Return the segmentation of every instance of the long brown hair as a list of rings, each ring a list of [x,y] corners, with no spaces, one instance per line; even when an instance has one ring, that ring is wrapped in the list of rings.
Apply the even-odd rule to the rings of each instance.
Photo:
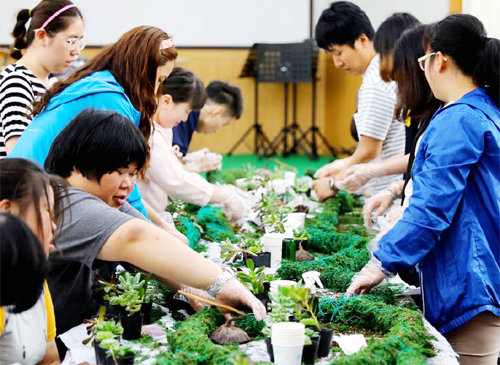
[[[395,109],[395,115],[399,120],[404,120],[408,117],[415,119],[420,119],[428,116],[432,116],[442,103],[435,98],[426,80],[424,72],[420,68],[416,59],[425,53],[422,43],[422,39],[427,26],[425,25],[418,25],[405,31],[397,41],[394,48],[394,66],[392,76],[398,85],[398,100]]]
[[[160,50],[160,43],[164,40],[170,38],[167,33],[158,28],[150,26],[139,26],[123,34],[117,42],[103,50],[95,57],[82,67],[74,72],[66,79],[57,83],[46,92],[40,101],[34,105],[33,117],[40,113],[46,106],[52,97],[79,80],[97,71],[107,70],[112,73],[116,80],[122,87],[133,105],[141,113],[139,128],[147,141],[151,132],[151,121],[157,107],[157,101],[155,94],[156,75],[158,67],[176,59],[178,51],[173,47]]]

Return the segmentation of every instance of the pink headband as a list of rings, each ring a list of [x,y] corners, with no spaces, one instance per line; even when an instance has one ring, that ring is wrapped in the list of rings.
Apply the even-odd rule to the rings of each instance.
[[[171,48],[175,46],[173,38],[169,38],[164,40],[160,43],[160,51],[166,49]]]
[[[76,4],[71,4],[67,5],[57,11],[46,20],[39,29],[43,29],[55,18],[63,12],[67,10],[78,6],[74,5]]]

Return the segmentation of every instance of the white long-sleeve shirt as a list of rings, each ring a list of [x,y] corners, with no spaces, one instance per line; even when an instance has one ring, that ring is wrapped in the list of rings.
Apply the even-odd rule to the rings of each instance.
[[[161,213],[167,208],[169,195],[200,206],[204,206],[208,204],[213,192],[213,185],[206,181],[203,177],[196,173],[186,171],[172,148],[172,128],[163,128],[155,122],[155,129],[149,139],[150,153],[150,163],[145,175],[145,179],[137,182],[138,187],[142,194],[144,200],[156,210]]]

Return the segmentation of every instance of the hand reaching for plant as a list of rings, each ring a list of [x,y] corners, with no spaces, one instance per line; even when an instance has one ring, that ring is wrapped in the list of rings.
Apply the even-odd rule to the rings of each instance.
[[[214,301],[214,298],[208,294],[205,290],[195,288],[187,286],[183,286],[179,289],[188,294],[190,294],[195,295],[202,298]],[[192,308],[197,312],[203,309],[209,305],[196,300],[196,299],[191,298],[189,297],[187,298]]]
[[[372,258],[363,268],[363,269],[352,278],[352,281],[346,292],[349,293],[364,294],[369,292],[372,288],[380,283],[385,279],[387,275],[383,272],[381,264],[376,258]]]
[[[216,295],[215,298],[222,303],[235,307],[239,305],[244,305],[252,309],[254,315],[256,320],[261,320],[266,317],[266,309],[259,299],[258,299],[235,278],[228,279]],[[224,315],[227,319],[231,319],[231,312],[222,308],[218,308]]]

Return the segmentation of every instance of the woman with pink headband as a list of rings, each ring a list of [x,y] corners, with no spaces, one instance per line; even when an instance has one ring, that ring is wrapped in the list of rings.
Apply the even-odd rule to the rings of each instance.
[[[32,9],[23,9],[18,12],[15,26],[12,33],[15,39],[11,55],[17,61],[5,68],[0,75],[0,159],[9,154],[12,150],[23,132],[31,121],[30,114],[33,102],[51,86],[57,80],[49,75],[55,73],[63,73],[84,47],[83,36],[83,23],[82,16],[76,5],[67,0],[44,0]]]

